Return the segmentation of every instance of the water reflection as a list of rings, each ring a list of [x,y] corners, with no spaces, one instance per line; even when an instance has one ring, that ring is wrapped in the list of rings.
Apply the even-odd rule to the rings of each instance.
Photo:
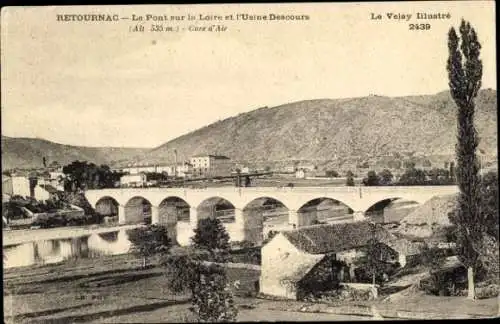
[[[4,268],[49,264],[57,263],[74,258],[91,258],[103,255],[112,255],[123,254],[129,252],[131,245],[127,235],[126,230],[122,230],[106,233],[96,234],[66,239],[44,240],[3,247],[4,255]]]
[[[4,268],[49,264],[61,262],[73,258],[91,258],[103,255],[115,255],[128,253],[131,247],[126,230],[121,230],[105,233],[95,234],[73,238],[37,241],[4,247]],[[246,223],[243,232],[240,224],[230,223],[225,225],[233,241],[251,240],[253,242],[260,242],[265,239],[270,231],[290,230],[288,210],[265,214],[262,223],[256,220],[261,219],[260,211],[254,211],[258,214],[253,215],[249,212],[250,217],[246,217]],[[366,215],[374,221],[381,223],[399,221],[417,207],[417,203],[401,201],[393,203],[382,210],[372,212]],[[330,223],[352,219],[352,214],[349,214],[346,208],[342,207],[332,208],[326,209],[318,209],[304,213],[305,218],[316,219],[321,222]],[[188,245],[193,232],[189,221],[180,221],[169,226],[169,233],[178,240],[179,245]]]

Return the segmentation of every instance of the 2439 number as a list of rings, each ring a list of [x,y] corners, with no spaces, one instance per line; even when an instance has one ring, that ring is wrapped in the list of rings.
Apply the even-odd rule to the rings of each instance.
[[[429,30],[431,29],[431,25],[429,24],[409,24],[409,30]]]

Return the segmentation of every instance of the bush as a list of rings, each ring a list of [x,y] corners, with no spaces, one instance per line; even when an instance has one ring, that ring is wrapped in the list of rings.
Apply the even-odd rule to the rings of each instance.
[[[440,296],[461,296],[463,292],[467,287],[466,273],[466,269],[462,267],[460,267],[447,271],[431,271],[429,278],[421,280],[418,285],[419,289],[424,291],[426,294]]]
[[[489,298],[498,297],[499,295],[499,285],[497,284],[491,284],[485,287],[480,287],[476,288],[476,297],[479,299],[485,299]]]
[[[336,178],[340,176],[338,172],[334,170],[329,170],[325,171],[325,173],[326,177],[330,177],[330,178],[334,177]]]
[[[167,276],[167,285],[169,289],[175,293],[188,292],[194,293],[195,285],[197,274],[197,269],[196,262],[205,259],[199,255],[192,254],[196,251],[190,251],[183,248],[173,248],[171,252],[164,257],[161,263],[166,269],[165,275]]]
[[[500,276],[499,246],[498,241],[493,237],[489,235],[484,235],[482,243],[480,259],[482,267],[483,267],[485,272],[486,272],[485,276],[488,278],[493,278],[498,279]]]
[[[327,224],[326,222],[317,220],[318,219],[314,219],[311,223],[311,225],[322,225]]]
[[[250,241],[244,240],[245,241],[230,242],[231,249],[249,249],[254,247],[255,245],[254,243]]]
[[[270,230],[267,235],[266,239],[264,240],[262,244],[263,244],[263,245],[267,243],[275,236],[280,232],[278,231]]]
[[[162,263],[166,268],[166,274],[168,278],[167,285],[175,293],[191,291],[192,311],[199,322],[220,322],[235,321],[237,314],[237,310],[234,303],[232,294],[228,286],[228,282],[225,268],[215,264],[207,264],[203,262],[212,256],[210,252],[191,248],[173,248],[171,253],[165,256]]]
[[[243,263],[259,265],[261,264],[261,251],[260,247],[251,247],[253,248],[248,248],[242,249],[235,251],[231,252],[232,262],[237,263]]]
[[[306,295],[303,299],[304,301],[313,302],[325,302],[327,303],[343,301],[365,301],[372,300],[373,296],[371,290],[366,290],[356,289],[349,287],[340,287],[339,289],[317,293],[310,293]]]
[[[159,253],[167,253],[172,244],[172,243],[168,235],[168,231],[166,227],[154,224],[146,227],[135,228],[128,231],[128,236],[131,243],[133,244],[132,249],[133,252],[143,257],[143,267],[146,267],[147,258]]]
[[[235,321],[238,313],[233,298],[232,294],[229,288],[225,269],[215,266],[200,266],[199,279],[194,286],[193,302],[193,311],[200,322],[228,322]]]
[[[208,218],[199,220],[198,227],[194,230],[195,234],[191,239],[195,248],[208,251],[212,254],[211,261],[218,262],[227,262],[229,259],[230,244],[229,243],[229,236],[223,225],[219,219],[213,219]]]
[[[91,223],[92,218],[88,215],[79,216],[69,214],[68,215],[57,213],[54,214],[42,214],[36,217],[32,223],[33,226],[39,226],[42,228],[49,228],[69,226],[81,226],[86,225]]]
[[[52,215],[44,214],[36,217],[32,223],[32,226],[38,226],[42,228],[49,228],[66,226],[66,222],[65,219],[57,215]]]

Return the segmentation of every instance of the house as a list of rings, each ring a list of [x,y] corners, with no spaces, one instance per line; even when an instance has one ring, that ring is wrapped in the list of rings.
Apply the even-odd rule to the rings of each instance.
[[[34,189],[38,180],[37,176],[32,175],[28,176],[20,175],[13,175],[2,180],[2,192],[10,196],[18,195],[24,197],[34,197]]]
[[[313,171],[317,169],[317,167],[315,165],[311,164],[301,164],[297,166],[297,169],[301,169],[307,172],[308,171]]]
[[[298,169],[295,173],[295,177],[301,179],[305,179],[306,175],[306,171],[303,169]]]
[[[147,179],[146,174],[142,173],[138,174],[135,174],[125,175],[120,178],[120,185],[124,187],[143,187],[147,184]]]
[[[188,162],[184,162],[175,166],[175,169],[172,166],[172,171],[176,171],[171,173],[173,174],[171,175],[175,175],[178,177],[186,178],[190,178],[193,172],[193,166],[192,164]]]
[[[397,252],[398,257],[398,261],[401,267],[406,267],[413,266],[419,262],[419,257],[421,253],[425,246],[425,242],[414,242],[404,238],[397,238],[385,242],[390,248]]]
[[[53,186],[49,184],[40,184],[35,187],[34,192],[34,198],[39,201],[43,201],[51,199],[57,199],[59,190]]]
[[[194,156],[190,159],[190,163],[192,166],[193,176],[198,177],[202,177],[225,176],[231,174],[232,164],[230,158],[220,155],[213,155],[209,154],[207,155],[198,155]]]
[[[49,173],[42,177],[38,177],[37,185],[49,185],[53,187],[57,190],[63,191],[64,189],[63,183],[64,183],[65,174],[61,172],[49,172]]]
[[[370,239],[374,238],[381,243],[392,241],[396,238],[380,225],[371,224],[365,221],[310,226],[288,231],[283,231],[278,234],[262,247],[262,261],[260,283],[260,290],[261,294],[290,299],[301,299],[305,292],[312,287],[319,289],[327,289],[346,281],[356,281],[356,266],[352,263],[363,254],[362,248],[366,247]],[[389,252],[387,262],[394,262],[397,257],[397,252],[388,247]]]

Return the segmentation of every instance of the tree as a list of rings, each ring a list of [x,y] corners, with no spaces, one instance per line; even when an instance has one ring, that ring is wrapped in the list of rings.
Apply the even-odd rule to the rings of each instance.
[[[370,171],[367,173],[367,177],[363,179],[363,184],[366,186],[375,186],[379,185],[380,181],[380,179],[378,175],[377,175],[375,171]]]
[[[191,295],[191,301],[193,305],[193,310],[199,322],[224,322],[236,320],[237,312],[231,291],[229,289],[226,268],[216,264],[207,263],[206,261],[210,256],[203,251],[192,248],[186,248],[174,248],[167,254],[162,263],[166,268],[167,284],[170,290],[176,293],[190,291]]]
[[[398,184],[403,185],[425,185],[426,183],[426,176],[424,171],[420,169],[410,168],[409,168],[402,174],[398,182]]]
[[[188,291],[194,296],[198,273],[198,263],[209,259],[209,255],[207,255],[206,251],[202,251],[188,247],[174,247],[164,257],[161,262],[166,269],[165,276],[166,274],[168,288],[175,293],[179,293]]]
[[[279,231],[270,230],[267,235],[266,239],[263,241],[262,245],[265,245],[267,243],[278,234],[279,234]]]
[[[195,248],[201,249],[205,249],[210,252],[213,261],[220,262],[225,262],[228,260],[230,247],[229,241],[230,237],[219,219],[204,218],[198,221],[198,227],[194,230],[195,234],[191,239]]]
[[[333,170],[329,170],[325,171],[325,173],[326,177],[330,177],[331,178],[335,177],[339,177],[339,175],[337,171]]]
[[[346,182],[346,186],[353,186],[355,185],[353,175],[354,174],[350,171],[348,171],[347,174]]]
[[[439,247],[429,247],[426,243],[420,253],[421,263],[426,266],[429,267],[430,285],[423,289],[428,292],[433,293],[445,294],[443,293],[446,289],[448,284],[444,278],[440,273],[439,269],[442,267],[445,262],[446,258],[446,252],[442,249],[437,248]]]
[[[451,163],[450,161],[449,168],[449,174],[448,172],[451,182],[454,183],[456,179],[454,178],[456,178],[455,171],[455,165],[453,161]]]
[[[380,181],[382,185],[387,185],[391,184],[393,179],[393,175],[388,169],[384,169],[383,171],[379,173],[379,175]]]
[[[482,201],[480,213],[481,213],[481,218],[486,224],[485,228],[487,233],[498,240],[499,234],[499,217],[498,184],[498,173],[494,172],[489,172],[482,177],[480,192],[480,196],[482,197]]]
[[[372,236],[368,241],[365,248],[365,252],[364,256],[360,258],[355,261],[356,265],[361,266],[365,270],[368,275],[372,277],[372,283],[375,287],[376,279],[382,277],[383,273],[386,269],[387,265],[381,258],[384,252],[381,245],[376,238],[375,232],[376,228],[376,224],[371,224]]]
[[[78,189],[91,189],[110,188],[114,187],[114,183],[119,180],[123,173],[112,172],[109,166],[105,165],[98,166],[93,163],[88,163],[85,161],[75,161],[70,164],[63,167],[63,172],[66,176],[64,185],[65,191],[75,191]]]
[[[404,161],[404,168],[407,169],[414,169],[416,165],[414,161],[408,160],[410,161]]]
[[[193,310],[197,317],[198,321],[203,322],[230,322],[235,321],[238,313],[234,301],[232,294],[228,286],[228,281],[225,268],[218,265],[205,265],[201,264],[198,279],[196,282],[192,301],[194,310]]]
[[[400,169],[402,164],[400,160],[394,159],[392,159],[388,161],[387,166],[392,169]]]
[[[436,270],[437,270],[443,265],[446,258],[446,255],[444,250],[437,247],[430,247],[426,244],[422,247],[421,256],[422,264],[428,266],[430,266],[429,267],[431,271]]]
[[[478,145],[477,132],[474,125],[475,98],[481,86],[482,70],[482,63],[479,57],[481,46],[478,40],[476,32],[469,23],[462,19],[460,29],[461,41],[453,27],[449,29],[448,38],[449,57],[447,63],[450,92],[458,108],[457,113],[457,136],[458,142],[456,148],[457,166],[455,171],[459,189],[458,207],[453,219],[457,228],[457,244],[459,248],[461,261],[468,268],[468,298],[475,299],[475,293],[474,272],[477,265],[479,241],[484,230],[484,223],[481,219],[480,212],[481,198],[479,194],[479,184],[480,180],[478,175],[479,167],[476,152]]]
[[[235,186],[237,187],[241,187],[241,169],[238,168],[234,171],[236,171],[237,175],[235,179]]]
[[[361,168],[369,168],[369,164],[368,161],[364,161],[363,163],[358,166]]]
[[[142,267],[146,267],[148,258],[158,253],[167,253],[172,244],[170,239],[168,236],[168,232],[166,227],[154,224],[146,227],[135,228],[128,231],[129,241],[133,244],[132,251],[135,253],[143,257]]]

